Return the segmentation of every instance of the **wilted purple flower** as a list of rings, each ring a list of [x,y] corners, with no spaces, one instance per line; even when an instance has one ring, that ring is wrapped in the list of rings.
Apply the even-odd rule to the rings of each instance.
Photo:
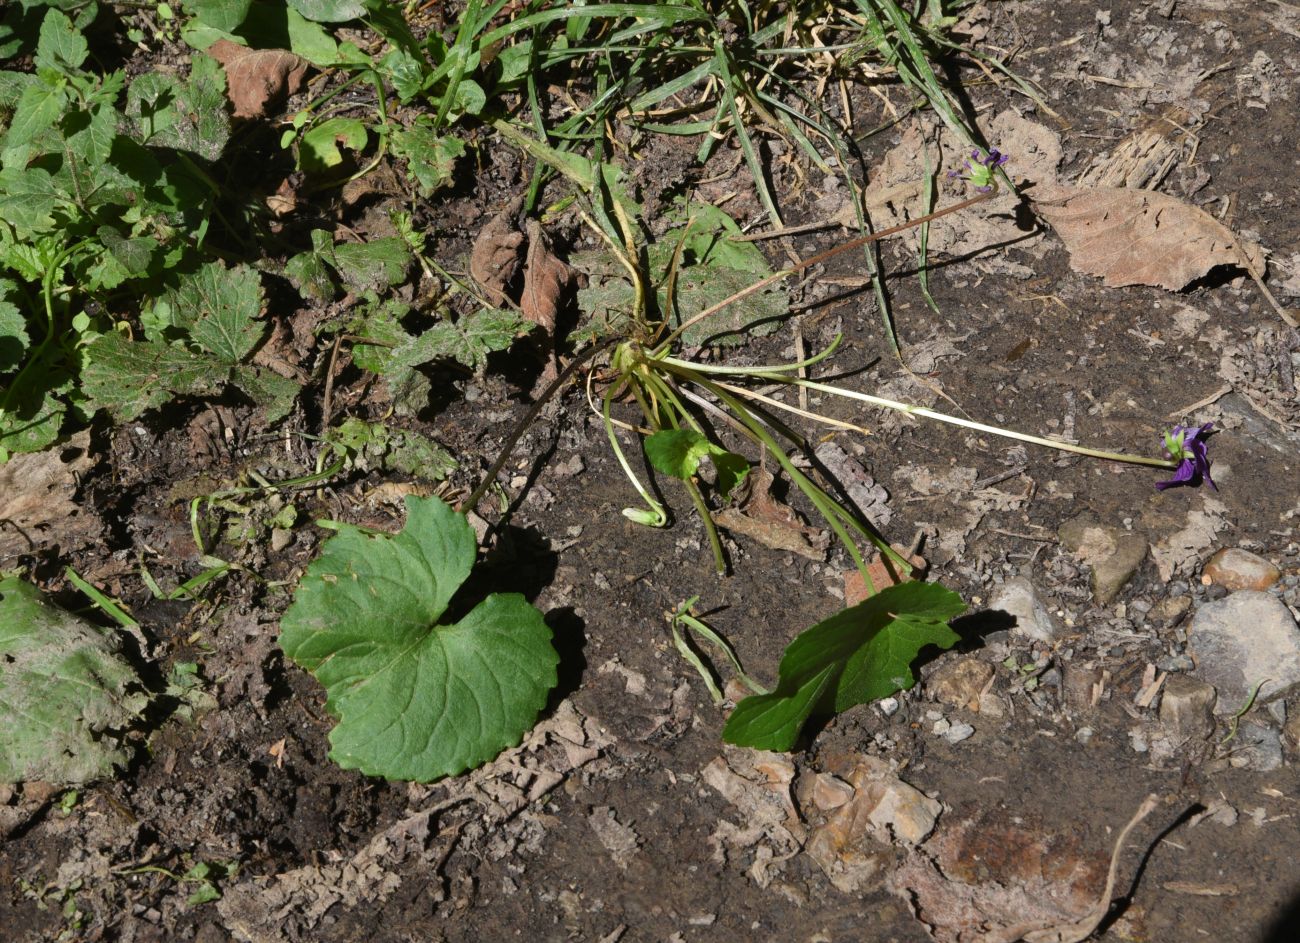
[[[1213,421],[1200,426],[1177,426],[1170,432],[1164,434],[1165,453],[1170,459],[1180,461],[1171,480],[1155,483],[1158,490],[1182,485],[1199,486],[1203,480],[1213,489],[1218,491],[1211,477],[1207,438],[1213,430]]]
[[[992,148],[982,157],[980,149],[972,149],[969,159],[964,161],[965,171],[952,170],[948,173],[949,178],[964,179],[972,183],[979,192],[990,192],[993,188],[993,170],[1006,163],[1009,159],[1008,155],[1003,154],[996,148]]]

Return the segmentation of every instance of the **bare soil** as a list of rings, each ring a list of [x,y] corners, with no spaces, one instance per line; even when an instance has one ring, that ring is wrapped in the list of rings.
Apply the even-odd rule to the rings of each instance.
[[[854,756],[876,756],[943,807],[939,829],[970,821],[988,843],[966,860],[973,883],[1032,887],[1021,866],[1035,860],[1045,882],[1087,872],[1077,899],[1096,898],[1118,833],[1149,792],[1163,799],[1121,855],[1116,903],[1097,935],[1100,940],[1271,943],[1300,939],[1300,793],[1294,723],[1300,696],[1242,717],[1282,743],[1282,765],[1263,769],[1223,717],[1211,737],[1153,753],[1159,698],[1138,704],[1153,667],[1185,653],[1187,619],[1223,589],[1201,582],[1201,569],[1216,548],[1243,546],[1277,565],[1284,576],[1270,591],[1300,606],[1300,412],[1289,364],[1299,344],[1241,273],[1216,272],[1181,294],[1147,287],[1112,289],[1072,270],[1060,242],[1024,215],[1025,242],[935,261],[929,276],[937,313],[919,292],[914,255],[895,242],[882,250],[906,372],[886,344],[858,255],[840,256],[801,287],[796,322],[737,355],[758,364],[793,355],[796,328],[811,352],[846,334],[835,363],[853,385],[948,409],[936,387],[972,418],[1154,453],[1153,433],[1187,414],[1217,422],[1214,472],[1220,490],[1152,489],[1160,473],[1015,448],[1003,440],[827,402],[826,411],[871,426],[875,436],[837,439],[889,493],[887,537],[908,546],[919,531],[931,576],[960,591],[971,607],[959,649],[922,659],[922,681],[890,711],[864,706],[813,727],[790,758],[792,825],[761,814],[775,787],[760,777],[738,796],[723,796],[710,769],[753,770],[718,737],[726,716],[674,648],[664,615],[692,595],[758,678],[772,680],[789,639],[840,606],[846,562],[837,550],[821,562],[728,538],[733,575],[714,576],[703,530],[683,492],[664,491],[677,516],[667,531],[636,527],[619,514],[634,498],[580,389],[561,394],[522,438],[501,480],[511,503],[489,548],[483,588],[521,589],[546,613],[562,655],[561,682],[541,726],[520,747],[475,773],[427,786],[379,782],[330,763],[323,691],[274,646],[290,588],[327,534],[309,523],[324,516],[395,530],[403,492],[429,485],[370,475],[291,495],[300,522],[286,547],[272,552],[267,536],[215,551],[246,566],[201,603],[151,601],[137,561],[170,586],[202,569],[190,534],[189,501],[256,471],[274,481],[311,470],[310,445],[295,434],[319,432],[325,350],[310,351],[301,365],[315,377],[286,436],[236,400],[166,410],[119,430],[96,430],[77,498],[104,522],[102,537],[41,556],[40,576],[57,589],[65,562],[131,605],[143,624],[139,663],[158,689],[174,663],[196,661],[210,702],[189,706],[165,697],[133,767],[60,809],[61,790],[12,790],[0,858],[0,939],[16,941],[453,941],[930,940],[911,897],[889,887],[908,850],[901,842],[862,845],[881,865],[857,890],[841,891],[789,831],[824,821],[811,787]],[[1300,295],[1300,190],[1295,173],[1300,17],[1291,4],[1118,0],[1110,5],[991,3],[983,43],[1044,89],[1055,117],[1002,83],[968,84],[975,119],[1017,108],[1060,136],[1067,181],[1136,130],[1169,121],[1185,130],[1160,186],[1272,250],[1272,283],[1284,304]],[[527,404],[543,362],[529,353],[496,359],[483,377],[449,370],[435,377],[434,408],[401,423],[437,438],[462,461],[454,485],[472,489]],[[1083,513],[1154,545],[1207,516],[1221,523],[1204,545],[1184,549],[1165,576],[1149,554],[1113,601],[1097,602],[1086,566],[1060,538],[1061,525]],[[528,164],[502,145],[423,215],[440,259],[465,259],[475,232],[527,185]],[[727,211],[757,221],[761,212],[734,147],[698,168],[693,144],[651,139],[637,166],[648,208],[700,180],[707,196],[735,192]],[[1053,644],[1030,641],[987,605],[1005,579],[1026,574],[1067,628]],[[817,172],[773,148],[770,173],[789,223],[820,216],[827,195]],[[978,712],[937,700],[938,678],[973,659],[994,672]],[[182,873],[198,861],[230,863],[218,902],[186,904],[194,889],[146,866]],[[343,365],[334,384],[335,415],[380,413],[363,373]],[[861,127],[878,126],[905,94],[887,86],[854,99]],[[806,258],[846,236],[833,229],[765,248]],[[898,128],[865,144],[867,172],[900,138]],[[560,254],[582,247],[580,228],[556,229]],[[1098,698],[1071,693],[1105,673]],[[268,507],[249,498],[248,520],[266,520]],[[942,735],[958,723],[975,728],[966,740]]]

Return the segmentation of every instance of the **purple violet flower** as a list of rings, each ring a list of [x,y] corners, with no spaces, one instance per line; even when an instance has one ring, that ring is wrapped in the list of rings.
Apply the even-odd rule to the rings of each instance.
[[[965,171],[954,170],[949,172],[948,177],[956,179],[964,179],[972,183],[978,192],[990,192],[993,188],[993,170],[1008,162],[1009,156],[1000,152],[997,148],[992,148],[982,157],[980,149],[972,149],[969,159],[964,161]]]
[[[1165,452],[1168,458],[1180,461],[1171,479],[1156,483],[1157,489],[1161,490],[1182,485],[1199,486],[1203,480],[1214,490],[1218,490],[1211,477],[1207,438],[1213,431],[1213,421],[1200,426],[1176,426],[1164,435]]]

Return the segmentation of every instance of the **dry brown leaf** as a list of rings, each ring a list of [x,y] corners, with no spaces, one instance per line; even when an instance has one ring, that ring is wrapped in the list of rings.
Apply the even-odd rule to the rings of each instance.
[[[530,220],[527,225],[528,235],[528,246],[520,308],[525,317],[542,327],[548,335],[553,335],[561,297],[571,278],[570,268],[550,251],[538,222]]]
[[[878,553],[868,563],[867,569],[876,592],[923,575],[928,567],[927,561],[919,555],[909,555],[904,547],[892,546],[895,550],[916,568],[911,574],[903,572],[900,567]],[[853,606],[863,601],[874,593],[868,591],[866,583],[860,571],[854,568],[844,573],[844,600],[846,606]]]
[[[218,40],[208,48],[207,53],[221,63],[228,79],[228,95],[237,118],[256,118],[266,116],[269,108],[300,89],[309,65],[307,61],[286,50],[254,50],[226,40]]]
[[[1264,272],[1266,263],[1262,247],[1241,239],[1204,211],[1165,194],[1151,191],[1100,187],[1081,188],[1046,184],[1031,190],[1037,209],[1067,245],[1073,270],[1103,278],[1108,287],[1151,285],[1177,292],[1218,266],[1252,267],[1258,272]]]
[[[65,551],[79,548],[99,537],[103,525],[94,511],[73,501],[77,478],[94,464],[88,455],[89,433],[83,431],[63,446],[36,453],[16,455],[0,467],[0,565],[11,564],[17,555],[56,545]]]
[[[1075,834],[1051,834],[1038,825],[1020,822],[1006,809],[992,809],[942,827],[921,851],[913,852],[890,878],[891,890],[909,900],[916,914],[939,943],[1013,943],[1043,928],[1070,925],[1091,913],[1107,878],[1107,854],[1084,852]]]
[[[772,549],[792,552],[816,561],[824,560],[829,539],[824,532],[803,523],[795,511],[775,498],[771,493],[774,477],[760,466],[752,469],[746,480],[747,493],[739,507],[728,507],[714,515],[716,523],[731,531],[751,538]]]
[[[522,206],[522,198],[516,198],[481,229],[473,245],[470,262],[470,274],[482,289],[489,303],[497,308],[504,304],[508,294],[508,288],[519,270],[526,235],[518,229],[517,217]]]

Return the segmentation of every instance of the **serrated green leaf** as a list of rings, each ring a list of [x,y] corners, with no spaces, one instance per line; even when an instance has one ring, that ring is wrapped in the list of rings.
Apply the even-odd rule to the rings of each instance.
[[[191,75],[185,84],[167,76],[153,74],[141,77],[132,82],[127,94],[126,114],[133,120],[141,141],[152,146],[168,147],[196,154],[206,160],[215,161],[220,157],[230,134],[230,120],[226,109],[226,75],[217,60],[198,53],[191,58]]]
[[[556,681],[558,658],[542,615],[517,594],[490,594],[457,623],[443,622],[449,600],[469,575],[477,552],[473,532],[466,519],[436,498],[407,497],[407,525],[393,537],[370,537],[349,526],[325,543],[319,558],[308,568],[281,623],[280,646],[291,659],[312,673],[327,690],[326,708],[340,721],[330,734],[331,756],[341,766],[392,779],[431,781],[482,764],[518,742],[535,721]]]
[[[97,232],[98,238],[112,256],[131,277],[138,277],[147,274],[158,244],[157,240],[151,237],[124,237],[113,227],[101,226]]]
[[[456,321],[442,320],[410,342],[394,351],[394,357],[404,364],[412,366],[443,358],[454,359],[476,371],[485,367],[489,353],[508,349],[517,338],[533,329],[535,325],[514,312],[498,309],[481,309],[461,317]]]
[[[960,639],[947,623],[966,609],[959,595],[937,584],[909,582],[887,588],[859,604],[838,613],[802,632],[787,648],[780,662],[778,687],[771,693],[744,698],[737,706],[723,729],[723,740],[741,746],[781,751],[792,749],[805,722],[816,712],[839,712],[911,687],[916,682],[911,666],[922,649],[931,645],[946,649]]]
[[[164,298],[170,306],[173,323],[187,333],[192,340],[229,366],[243,362],[266,333],[266,323],[259,321],[263,295],[259,273],[249,266],[240,265],[228,270],[221,262],[213,262],[184,277],[178,287],[167,292]]]
[[[90,112],[82,111],[70,114],[61,122],[66,146],[72,152],[89,165],[91,170],[107,161],[117,132],[118,114],[114,108],[101,105]]]
[[[63,397],[72,385],[65,374],[39,369],[25,375],[22,387],[14,389],[5,410],[0,416],[0,454],[34,452],[46,448],[58,439],[67,409]]]
[[[110,333],[97,338],[86,347],[81,386],[92,407],[108,409],[120,420],[129,421],[147,410],[168,403],[177,395],[210,395],[220,392],[229,380],[232,368],[213,356],[191,351],[161,341],[133,342],[116,333]]]
[[[30,342],[22,312],[12,300],[17,291],[17,285],[11,280],[0,278],[0,374],[17,369],[22,362],[24,354]]]
[[[314,22],[324,22],[333,23],[344,22],[361,17],[365,12],[364,3],[359,0],[289,0],[289,5],[305,18]]]
[[[289,413],[301,388],[297,382],[290,378],[281,376],[265,368],[249,365],[240,365],[231,372],[230,381],[263,409],[266,423],[274,423]]]
[[[368,139],[368,132],[364,123],[357,119],[337,117],[326,120],[306,131],[299,140],[299,165],[302,170],[312,173],[323,173],[342,164],[344,158],[339,146],[358,152],[365,149]]]
[[[44,781],[62,784],[84,783],[108,775],[130,757],[120,733],[137,719],[148,701],[136,674],[121,656],[119,647],[109,634],[48,603],[36,587],[12,577],[0,580],[0,696],[0,782]]]
[[[332,300],[338,288],[325,256],[332,252],[332,239],[326,230],[313,230],[311,234],[313,248],[290,258],[285,267],[285,274],[299,291],[303,298],[325,301]]]
[[[381,423],[368,423],[358,418],[349,418],[329,433],[329,440],[350,453],[355,464],[362,470],[389,470],[414,475],[427,480],[442,480],[456,470],[457,462],[446,449],[427,437],[412,431],[393,428]]]
[[[421,195],[427,198],[440,188],[451,183],[456,161],[465,154],[465,144],[459,139],[450,135],[441,135],[433,131],[430,122],[426,120],[408,128],[395,130],[391,137],[391,149],[394,156],[408,160],[408,170],[417,182]]]
[[[88,55],[88,46],[85,39],[67,16],[57,10],[50,10],[42,21],[35,60],[37,68],[50,69],[66,75],[77,73]]]
[[[382,291],[404,280],[411,261],[410,249],[400,237],[382,237],[363,243],[336,243],[326,258],[335,268],[345,283],[356,291]]]
[[[775,330],[780,320],[789,313],[789,301],[784,291],[768,289],[758,292],[689,327],[680,338],[685,346],[729,346],[743,343],[748,335],[764,336]],[[755,274],[721,266],[699,265],[682,269],[677,276],[673,325],[684,323],[695,315],[720,302],[761,279]],[[667,304],[669,299],[662,295],[661,304]]]
[[[27,145],[40,133],[54,126],[67,107],[68,97],[63,85],[51,85],[41,82],[26,85],[20,97],[4,140],[4,148],[8,150]]]
[[[232,32],[243,23],[248,14],[252,0],[185,0],[184,7],[203,23],[216,29],[228,32]]]

